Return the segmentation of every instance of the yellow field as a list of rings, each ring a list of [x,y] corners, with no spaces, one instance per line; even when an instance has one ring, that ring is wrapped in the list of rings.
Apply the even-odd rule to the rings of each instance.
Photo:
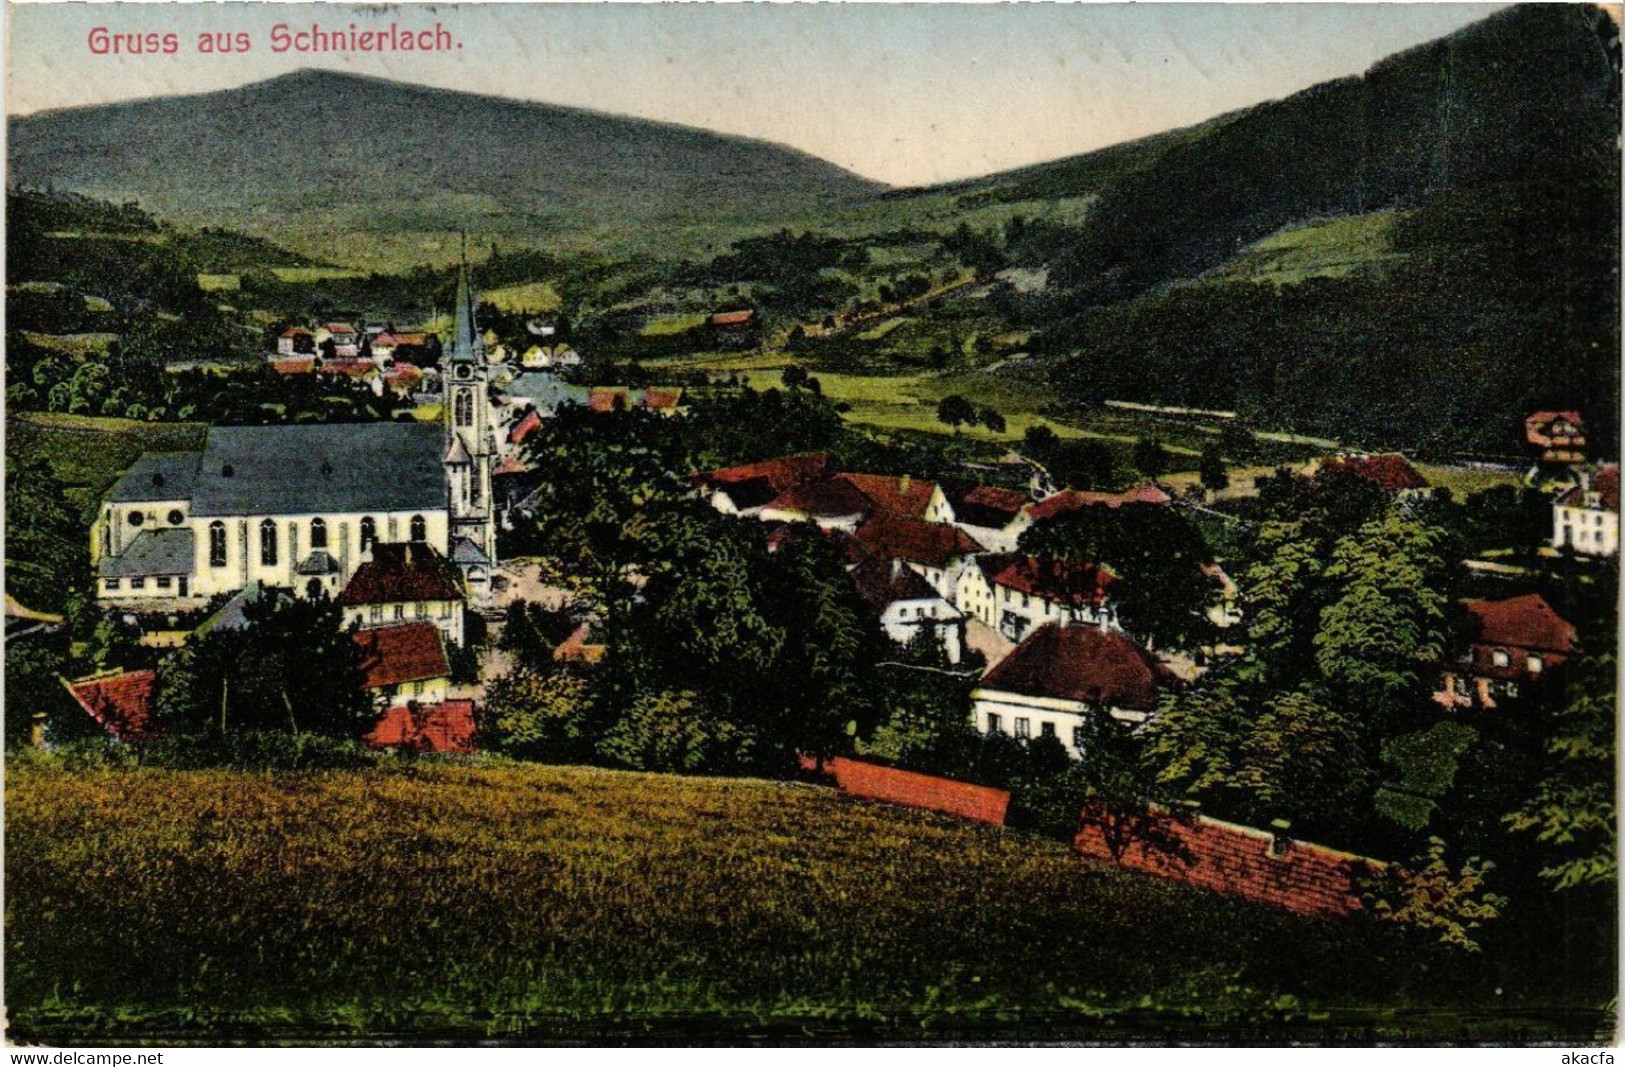
[[[199,288],[206,292],[225,291],[234,291],[240,289],[240,276],[236,274],[207,274],[199,273],[197,277]]]

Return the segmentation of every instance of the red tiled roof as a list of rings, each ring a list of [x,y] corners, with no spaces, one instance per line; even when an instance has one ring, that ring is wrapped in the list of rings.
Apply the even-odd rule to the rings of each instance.
[[[1619,468],[1615,465],[1609,465],[1602,468],[1592,477],[1589,491],[1597,493],[1600,506],[1604,509],[1616,512],[1620,511],[1619,482]],[[1563,506],[1578,507],[1586,507],[1587,487],[1581,486],[1570,490],[1563,494],[1559,501]]]
[[[302,327],[290,327],[282,331],[279,336],[283,337],[306,336],[313,336],[312,331]]]
[[[639,405],[652,410],[675,410],[680,400],[682,391],[676,388],[666,388],[652,387],[644,390]]]
[[[943,484],[943,492],[954,510],[956,520],[967,524],[996,529],[1003,528],[1016,519],[1031,500],[1027,493],[993,486]]]
[[[313,372],[315,368],[314,358],[297,358],[272,361],[271,365],[274,370],[281,374],[300,374]]]
[[[453,568],[430,544],[419,542],[405,543],[378,543],[373,546],[373,558],[359,567],[337,597],[337,604],[347,606],[408,602],[462,600],[463,596]]]
[[[794,485],[823,476],[829,469],[829,457],[827,453],[818,452],[786,456],[754,463],[692,474],[691,479],[697,485],[718,488],[737,483],[765,478],[775,493],[782,492]]]
[[[740,311],[717,312],[710,317],[710,324],[714,326],[731,325],[739,325],[749,322],[754,316],[755,312],[751,310],[739,310]]]
[[[1573,426],[1573,433],[1565,433],[1558,435],[1558,439],[1567,444],[1584,444],[1584,429],[1580,413],[1576,411],[1540,411],[1529,415],[1525,421],[1526,440],[1531,444],[1544,447],[1554,444],[1554,438],[1552,433],[1553,423],[1565,422]]]
[[[375,748],[404,748],[416,751],[470,753],[475,751],[475,736],[474,703],[469,700],[449,700],[437,705],[410,706],[394,706],[385,711],[363,740],[366,745]]]
[[[421,333],[396,333],[394,337],[397,347],[402,346],[424,346],[427,342],[427,334]]]
[[[905,475],[898,476],[846,473],[837,476],[855,487],[872,502],[876,510],[907,518],[923,519],[936,487],[934,482]]]
[[[521,443],[541,426],[541,418],[539,412],[533,408],[527,412],[509,432],[509,441],[513,444]]]
[[[142,670],[99,675],[65,683],[70,694],[116,741],[138,742],[150,738],[154,733],[151,722],[156,688],[156,671]]]
[[[422,369],[411,363],[395,363],[384,372],[385,378],[394,381],[402,381],[410,383],[414,383],[425,377]]]
[[[863,517],[873,509],[870,498],[843,477],[834,477],[805,483],[791,487],[766,505],[771,508],[823,518]]]
[[[1570,651],[1576,631],[1574,626],[1565,620],[1537,593],[1501,600],[1472,600],[1465,603],[1465,634],[1473,643],[1506,646],[1520,649],[1565,654]]]
[[[528,473],[532,468],[514,455],[509,455],[492,471],[493,476],[519,474]]]
[[[406,625],[377,629],[361,630],[352,636],[361,654],[361,667],[365,675],[364,688],[371,689],[450,676],[450,669],[440,631],[431,623],[411,623]]]
[[[1090,625],[1060,626],[1049,622],[1030,635],[984,677],[977,688],[1095,704],[1128,710],[1149,710],[1157,704],[1159,684],[1168,677],[1167,671],[1144,649],[1122,634]]]
[[[1428,487],[1427,481],[1404,457],[1397,454],[1382,454],[1338,457],[1325,462],[1320,466],[1318,475],[1347,473],[1373,483],[1390,492]]]
[[[619,410],[627,410],[631,405],[630,396],[628,390],[619,388],[596,388],[591,390],[588,399],[588,407],[590,411],[603,413],[617,410],[616,397],[620,399]]]
[[[596,663],[603,658],[607,650],[606,645],[587,642],[591,625],[585,621],[574,629],[569,636],[554,649],[553,658],[556,662],[577,661]]]
[[[855,531],[856,540],[872,555],[885,560],[900,559],[939,568],[945,567],[954,556],[981,553],[985,548],[972,537],[956,527],[879,513],[872,517]]]
[[[359,377],[377,371],[376,365],[369,360],[359,359],[328,359],[323,362],[318,369],[318,373]]]
[[[1171,504],[1172,498],[1156,486],[1145,485],[1119,493],[1065,489],[1027,507],[1027,513],[1034,522],[1042,522],[1092,506],[1115,508],[1131,503],[1157,505]]]
[[[355,332],[351,326],[344,324],[328,324],[324,327],[331,335],[353,335]]]
[[[1093,565],[1038,559],[1031,556],[1016,556],[991,573],[990,580],[993,584],[1052,601],[1074,604],[1099,604],[1106,599],[1109,587],[1116,578],[1110,571]]]

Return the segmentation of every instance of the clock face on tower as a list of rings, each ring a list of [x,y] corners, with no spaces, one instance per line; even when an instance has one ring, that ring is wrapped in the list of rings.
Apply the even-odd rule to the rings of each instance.
[[[466,379],[470,377],[473,369],[467,366],[463,366],[458,368],[458,376],[463,379]]]

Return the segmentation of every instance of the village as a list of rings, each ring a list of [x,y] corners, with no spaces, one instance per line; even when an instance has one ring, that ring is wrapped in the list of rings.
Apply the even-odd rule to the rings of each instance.
[[[642,600],[671,561],[620,563],[613,582],[587,581],[562,558],[537,555],[525,530],[547,523],[561,451],[536,444],[571,423],[599,427],[588,435],[641,434],[625,418],[679,433],[689,416],[682,387],[621,388],[573,384],[582,356],[538,320],[529,350],[509,353],[479,330],[476,294],[464,264],[449,342],[375,322],[285,328],[267,360],[280,375],[336,375],[372,392],[397,391],[430,417],[386,423],[212,427],[200,452],[143,455],[107,494],[91,534],[97,604],[149,666],[118,662],[63,683],[73,700],[111,741],[141,747],[186,724],[185,713],[164,707],[166,670],[192,685],[185,650],[249,632],[299,602],[319,605],[356,668],[361,741],[374,748],[456,757],[484,750],[543,753],[514,722],[628,664],[607,633],[615,608]],[[1020,746],[1053,745],[1084,768],[1102,743],[1101,724],[1142,736],[1209,676],[1252,658],[1250,607],[1270,602],[1246,583],[1274,577],[1216,556],[1189,520],[1256,523],[1210,509],[1212,490],[1148,480],[1115,490],[1059,484],[1040,461],[1011,450],[999,485],[964,477],[845,470],[827,450],[775,455],[731,467],[673,472],[683,501],[703,506],[775,555],[815,548],[837,560],[863,617],[856,633],[824,633],[823,640],[882,642],[859,657],[895,674],[952,679],[932,713]],[[1465,596],[1445,611],[1450,631],[1426,689],[1437,712],[1469,722],[1534,697],[1583,637],[1540,593]],[[1618,465],[1594,462],[1580,413],[1545,411],[1525,420],[1526,481],[1549,498],[1549,528],[1539,544],[1511,545],[1461,565],[1482,586],[1559,565],[1567,569],[1618,559]],[[1369,519],[1430,515],[1436,494],[1414,465],[1400,454],[1341,452],[1263,477],[1250,495],[1289,491],[1297,507],[1360,505]],[[844,788],[856,779],[854,755],[931,772],[939,760],[887,745],[884,708],[859,730],[834,708],[835,730],[795,723],[777,747],[817,774],[829,765]],[[956,796],[901,779],[869,783],[870,796],[980,819],[986,798]],[[191,694],[228,734],[227,680],[218,697]],[[654,768],[708,765],[696,740],[687,759],[634,762]],[[587,737],[572,750],[593,761],[605,738]],[[656,713],[682,717],[694,706],[678,699]],[[731,311],[716,316],[725,330],[750,317]],[[660,723],[675,734],[703,732],[696,724]],[[17,610],[19,632],[46,625]],[[34,743],[48,744],[38,715]]]

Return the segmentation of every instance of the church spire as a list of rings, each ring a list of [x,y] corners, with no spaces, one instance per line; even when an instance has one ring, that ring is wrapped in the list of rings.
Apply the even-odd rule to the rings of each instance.
[[[448,359],[452,362],[482,362],[483,350],[483,339],[479,334],[475,318],[473,298],[467,252],[467,235],[465,230],[462,234],[462,249],[454,311],[454,327],[452,344]]]

